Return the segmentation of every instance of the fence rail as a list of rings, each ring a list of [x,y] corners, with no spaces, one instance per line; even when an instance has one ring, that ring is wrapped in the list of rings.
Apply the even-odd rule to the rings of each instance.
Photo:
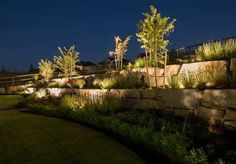
[[[14,85],[19,85],[24,84],[30,81],[34,80],[34,78],[35,74],[26,74],[22,75],[9,75],[3,76],[5,75],[0,76],[0,86],[2,87]]]

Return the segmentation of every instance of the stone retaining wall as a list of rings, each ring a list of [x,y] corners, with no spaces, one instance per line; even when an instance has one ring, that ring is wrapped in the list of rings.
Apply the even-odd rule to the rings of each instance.
[[[5,88],[0,88],[0,94],[5,94],[6,92]]]
[[[167,65],[166,70],[166,76],[169,77],[171,76],[169,75],[179,75],[194,72],[192,73],[207,71],[212,72],[210,71],[215,71],[219,72],[225,77],[229,76],[228,75],[236,82],[236,58],[234,58],[228,61],[226,60],[212,61],[207,61],[191,63],[181,64],[183,65]],[[150,79],[150,83],[152,87],[155,87],[156,86],[155,81],[154,75],[155,75],[153,67],[149,67],[148,70]],[[162,86],[163,84],[163,77],[164,69],[157,68],[157,72],[158,80],[157,79],[158,86]],[[145,73],[147,73],[146,68],[141,68],[143,69],[135,69],[132,71],[139,71]],[[166,80],[165,84],[168,85],[168,80]]]
[[[60,96],[64,94],[72,93],[85,96],[98,98],[106,96],[115,96],[123,98],[125,102],[124,108],[140,109],[147,110],[159,110],[165,112],[172,112],[179,116],[194,115],[208,119],[212,118],[223,121],[226,127],[233,129],[236,129],[236,89],[213,90],[209,90],[201,91],[193,89],[113,89],[109,90],[95,89],[69,89],[51,88],[46,89],[50,95],[56,96]]]

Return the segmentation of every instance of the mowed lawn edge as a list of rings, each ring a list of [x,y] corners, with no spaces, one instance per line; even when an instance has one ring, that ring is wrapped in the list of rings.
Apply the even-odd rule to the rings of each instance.
[[[139,163],[144,163],[144,161],[133,152],[113,139],[99,132],[69,121],[43,116],[24,113],[17,111],[6,111],[0,111],[0,163],[15,163],[19,164],[28,163],[51,163],[49,164],[58,163],[109,163],[119,164],[132,163],[132,164]]]
[[[24,98],[20,95],[0,95],[0,110],[10,109],[14,109],[16,105],[22,101],[23,99]]]

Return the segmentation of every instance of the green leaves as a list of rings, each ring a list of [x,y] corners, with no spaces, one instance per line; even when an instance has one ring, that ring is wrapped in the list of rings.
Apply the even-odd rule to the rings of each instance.
[[[54,64],[51,62],[47,60],[42,60],[38,63],[39,67],[39,73],[42,77],[43,75],[44,80],[47,82],[52,78],[55,70]]]
[[[75,46],[72,46],[68,49],[64,47],[63,49],[59,47],[58,48],[61,56],[54,56],[54,61],[56,64],[56,68],[61,71],[60,75],[65,77],[68,78],[69,78],[77,74],[76,69],[77,65],[76,65],[79,60],[79,51],[78,53],[75,49]]]
[[[145,13],[143,14],[145,18],[139,22],[138,27],[138,31],[136,34],[137,38],[138,36],[138,41],[142,43],[141,49],[142,48],[150,54],[151,58],[156,58],[157,52],[165,51],[167,46],[169,43],[169,41],[165,39],[165,36],[174,30],[174,24],[176,20],[175,19],[171,21],[169,17],[162,17],[161,15],[154,6],[150,6],[150,15],[149,13]]]

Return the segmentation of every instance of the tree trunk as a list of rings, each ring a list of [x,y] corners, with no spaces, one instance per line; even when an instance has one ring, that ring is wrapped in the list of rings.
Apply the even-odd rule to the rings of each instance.
[[[115,62],[116,72],[118,69],[118,62],[117,64],[118,60],[117,62],[117,56],[115,56]]]
[[[157,54],[155,52],[155,57],[154,55],[155,59],[154,70],[155,76],[155,80],[156,88],[158,88],[157,75]]]
[[[123,68],[123,57],[121,57],[121,71]]]
[[[167,51],[165,51],[165,55],[164,68],[163,82],[163,88],[165,88],[166,76],[166,72],[167,58]]]
[[[151,87],[150,78],[148,66],[148,58],[147,51],[145,51],[145,64],[147,75],[147,79],[149,87],[150,89]]]

